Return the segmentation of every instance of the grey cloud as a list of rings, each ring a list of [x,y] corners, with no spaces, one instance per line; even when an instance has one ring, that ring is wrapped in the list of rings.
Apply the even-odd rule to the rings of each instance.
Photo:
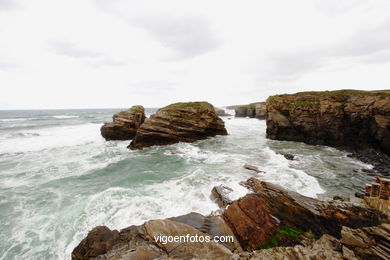
[[[390,62],[390,22],[386,22],[378,27],[362,30],[344,41],[336,44],[301,50],[275,53],[268,55],[267,62],[270,66],[270,70],[272,77],[276,77],[278,81],[292,80],[304,74],[309,71],[319,69],[327,65],[331,61],[338,58],[353,58],[362,63],[385,63]]]
[[[170,14],[166,14],[166,15],[147,17],[146,16],[129,19],[132,24],[143,28],[147,31],[164,46],[173,49],[176,53],[174,59],[182,59],[194,57],[214,50],[218,47],[219,42],[210,28],[210,24],[206,21],[199,17],[191,16],[181,17]]]
[[[5,10],[13,10],[19,8],[20,6],[17,0],[0,0],[0,11]]]
[[[6,70],[13,69],[19,67],[15,64],[10,62],[4,61],[0,61],[0,70]]]
[[[51,43],[50,41],[50,46],[55,52],[59,54],[76,58],[97,57],[102,56],[103,54],[99,52],[94,51],[83,48],[69,42],[63,41],[52,41]]]

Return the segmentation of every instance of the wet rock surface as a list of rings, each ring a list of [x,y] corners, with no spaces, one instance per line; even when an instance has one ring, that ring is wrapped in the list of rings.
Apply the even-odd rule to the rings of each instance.
[[[187,103],[175,103],[160,109],[142,124],[138,130],[135,137],[129,146],[130,149],[140,149],[155,145],[166,145],[181,142],[195,142],[193,141],[204,139],[218,135],[227,135],[223,120],[217,115],[213,106],[206,102],[189,102]]]
[[[128,140],[133,139],[135,135],[137,130],[140,126],[145,120],[145,112],[142,106],[136,105],[138,106],[134,106],[128,110],[122,111],[118,113],[113,115],[113,122],[109,123],[105,123],[101,128],[101,135],[107,140]]]

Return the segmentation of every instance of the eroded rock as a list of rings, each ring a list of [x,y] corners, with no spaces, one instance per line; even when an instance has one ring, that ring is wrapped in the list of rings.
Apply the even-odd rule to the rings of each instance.
[[[129,146],[130,149],[140,149],[155,145],[163,145],[172,144],[180,142],[192,142],[214,136],[219,135],[227,135],[223,120],[218,117],[213,106],[206,102],[189,102],[187,103],[175,103],[160,109],[142,124],[138,130],[135,137]]]
[[[101,128],[101,135],[107,140],[128,140],[133,139],[135,135],[137,130],[140,126],[145,120],[145,115],[144,108],[138,105],[132,107],[128,110],[122,111],[118,113],[113,115],[113,122],[109,123],[105,123]]]
[[[368,148],[373,148],[381,150],[390,155],[390,90],[375,91],[341,90],[339,91],[309,92],[296,93],[296,94],[271,96],[267,100],[266,105],[268,113],[267,120],[267,138],[279,140],[299,141],[311,144],[318,144],[339,147],[345,147],[358,150]]]

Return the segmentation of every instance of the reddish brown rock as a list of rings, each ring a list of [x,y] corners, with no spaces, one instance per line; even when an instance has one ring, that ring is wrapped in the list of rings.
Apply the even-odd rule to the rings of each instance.
[[[145,121],[145,115],[144,108],[138,105],[132,107],[128,110],[122,111],[117,114],[113,114],[113,122],[109,123],[105,123],[101,128],[101,135],[107,140],[128,140],[133,139],[135,135],[137,130],[141,124]]]
[[[227,134],[223,120],[218,117],[213,106],[206,102],[190,102],[186,103],[175,103],[160,109],[142,124],[138,130],[135,137],[129,146],[130,149],[140,149],[155,145],[163,145],[172,144],[180,142],[192,142],[214,136]]]
[[[285,189],[280,186],[261,181],[255,178],[251,178],[246,182],[246,186],[251,188],[256,193],[252,195],[246,195],[242,200],[249,196],[258,198],[250,200],[252,203],[256,203],[262,206],[266,213],[275,217],[280,221],[280,225],[285,226],[289,226],[304,231],[310,231],[317,236],[324,234],[329,234],[339,239],[342,226],[357,228],[378,225],[383,222],[389,222],[388,217],[371,208],[349,202],[337,201],[333,200],[329,201],[323,201],[307,197]]]
[[[249,194],[244,197],[230,206],[228,208],[222,215],[224,219],[232,229],[239,241],[242,247],[246,250],[253,250],[265,245],[278,229],[278,221],[269,214],[270,210],[266,208],[265,204],[255,195]]]

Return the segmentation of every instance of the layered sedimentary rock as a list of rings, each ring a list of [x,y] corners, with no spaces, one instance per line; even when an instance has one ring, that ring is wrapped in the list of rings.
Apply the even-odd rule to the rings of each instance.
[[[342,256],[352,260],[356,256],[366,259],[388,259],[389,245],[387,239],[389,235],[389,224],[389,220],[387,216],[363,205],[359,205],[348,202],[334,201],[321,201],[307,197],[272,184],[252,178],[245,182],[246,187],[250,188],[253,192],[234,202],[219,216],[204,216],[198,213],[194,213],[163,220],[151,220],[140,226],[131,226],[120,231],[110,230],[105,227],[98,227],[92,230],[84,240],[72,251],[72,259],[167,259],[289,259],[340,259]],[[172,242],[156,241],[155,236],[186,236],[188,235],[201,237],[228,236],[232,237],[233,241],[213,243],[201,242]],[[258,251],[252,250],[265,249]]]
[[[155,145],[162,145],[173,144],[179,142],[191,142],[218,135],[226,135],[227,133],[222,119],[218,117],[213,106],[207,102],[189,102],[187,103],[175,103],[160,109],[142,124],[138,130],[135,137],[129,146],[132,149],[140,149]]]
[[[235,116],[238,117],[246,117],[262,119],[266,119],[266,113],[267,115],[266,108],[266,103],[264,102],[256,102],[258,103],[253,103],[246,105],[244,105],[234,106],[235,112]]]
[[[282,95],[272,96],[268,98],[266,103],[267,111],[267,137],[271,139],[281,140],[300,141],[310,144],[317,144],[356,149],[374,148],[390,154],[390,90],[377,91],[339,90],[341,91],[309,92],[305,92],[288,95]]]
[[[137,105],[132,107],[128,110],[122,111],[118,113],[113,115],[113,122],[109,123],[105,123],[101,128],[101,135],[107,140],[128,140],[133,139],[135,135],[137,130],[141,124],[145,121],[145,112],[142,106]]]

